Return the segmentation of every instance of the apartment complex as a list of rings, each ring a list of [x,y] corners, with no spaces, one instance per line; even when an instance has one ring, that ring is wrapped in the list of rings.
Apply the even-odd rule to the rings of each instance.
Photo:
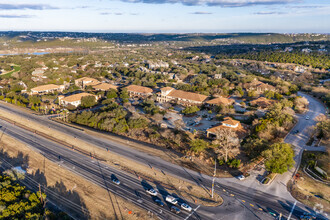
[[[58,92],[62,92],[65,88],[65,86],[63,85],[47,84],[48,85],[43,85],[32,88],[30,94],[33,95],[40,94],[44,94]]]
[[[88,77],[83,77],[75,80],[75,85],[83,89],[86,87],[90,85],[91,86],[96,85],[101,83],[96,79]]]
[[[208,96],[203,95],[195,93],[183,91],[181,90],[177,90],[171,87],[165,87],[160,89],[161,91],[162,92],[158,93],[157,100],[157,101],[161,103],[166,102],[177,102],[178,104],[185,105],[202,105],[205,100],[206,100]]]
[[[128,89],[127,90],[130,97],[147,97],[152,95],[153,94],[153,90],[151,88],[135,85],[130,85],[124,88]]]
[[[98,97],[92,94],[88,93],[79,93],[74,95],[66,96],[66,97],[62,95],[58,96],[59,104],[63,106],[74,105],[72,106],[78,107],[81,103],[81,99],[84,97],[90,96],[94,96],[97,101],[98,99]]]

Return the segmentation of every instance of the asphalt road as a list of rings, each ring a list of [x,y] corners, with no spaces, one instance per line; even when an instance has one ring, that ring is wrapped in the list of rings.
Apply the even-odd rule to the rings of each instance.
[[[190,213],[183,211],[179,215],[172,213],[169,209],[169,205],[164,202],[165,204],[164,208],[159,206],[154,203],[151,196],[145,192],[144,188],[148,183],[141,180],[100,162],[77,152],[64,147],[58,144],[38,136],[33,133],[14,126],[6,122],[0,120],[1,127],[1,131],[29,145],[46,157],[48,159],[73,172],[78,174],[88,180],[108,190],[116,195],[128,200],[136,205],[148,210],[159,216],[162,219],[185,219]],[[119,185],[114,184],[111,180],[111,175],[115,175],[122,183]],[[202,219],[196,213],[191,216],[191,219]],[[163,189],[161,185],[158,185],[159,189]],[[211,219],[207,217],[203,217],[204,219]],[[111,198],[109,198],[110,202],[111,204]],[[60,160],[59,155],[61,155]],[[164,196],[166,195],[164,191]]]
[[[216,183],[216,191],[223,197],[225,201],[223,205],[219,207],[201,207],[189,218],[214,219],[274,219],[268,212],[281,213],[285,216],[289,216],[292,209],[291,219],[296,218],[304,211],[309,209],[303,205],[298,203],[293,210],[294,201],[285,199],[263,192],[256,190],[251,190],[250,188],[238,183]],[[108,148],[113,152],[144,164],[152,166],[166,173],[169,173],[187,181],[192,181],[209,189],[211,185],[211,177],[198,173],[168,162],[154,156],[146,154],[123,145],[109,141],[108,139],[96,138],[76,129],[51,121],[46,118],[30,114],[2,103],[0,103],[0,108],[45,125],[70,135],[74,136],[102,148]],[[63,150],[63,163],[68,168],[75,166],[76,172],[88,179],[87,175],[97,175],[88,169],[89,165],[84,168],[79,169],[78,166],[68,162],[76,153],[74,161],[81,166],[90,159],[73,151],[66,152],[62,146],[57,146],[60,150],[55,151],[57,154],[56,159]],[[48,140],[32,135],[34,139],[27,140],[19,137],[27,137],[29,132],[23,131],[3,122],[0,122],[4,124],[7,132],[11,131],[10,135],[18,139],[35,147],[38,146],[40,151],[46,150],[45,155],[48,158],[49,150],[45,144]],[[108,176],[112,172],[118,175],[118,179],[123,178],[125,183],[127,174],[119,173],[110,167],[105,169],[111,171],[104,176]],[[134,185],[130,186],[132,191],[142,187],[138,180]],[[153,213],[159,212],[159,207],[156,208],[149,197],[151,204],[146,207],[154,207]],[[104,183],[106,188],[110,184],[108,179],[99,180],[99,184]],[[123,197],[134,201],[136,194],[128,196],[124,193]],[[174,218],[178,217],[167,210],[167,214]],[[24,132],[24,135],[18,136],[17,131]],[[182,213],[180,217],[183,218],[189,213]],[[103,170],[99,170],[99,175],[102,175]],[[90,181],[96,178],[89,177]],[[147,208],[138,202],[137,202],[142,207]],[[52,145],[58,145],[53,142]],[[195,208],[194,204],[190,204]],[[91,163],[96,164],[96,161]],[[109,167],[103,164],[104,167]]]
[[[145,187],[149,182],[140,180],[136,177],[116,169],[115,168],[62,146],[37,135],[32,132],[27,131],[4,121],[0,119],[0,131],[15,138],[20,141],[27,144],[48,159],[73,172],[123,198],[142,208],[146,209],[156,215],[161,219],[243,219],[258,219],[274,219],[267,211],[277,212],[269,207],[274,205],[265,206],[256,204],[258,196],[253,196],[234,190],[216,184],[216,190],[224,199],[224,203],[218,207],[206,207],[187,202],[192,208],[197,210],[190,213],[182,210],[180,214],[175,214],[170,211],[170,205],[165,202],[166,191],[161,184],[156,183],[156,189],[159,193],[158,197],[162,199],[165,204],[165,207],[160,207],[153,202],[153,197],[145,192]],[[118,186],[111,182],[111,175],[115,175],[122,183]],[[108,195],[104,195],[109,197],[109,210],[111,210],[110,204],[114,203],[114,198]],[[282,208],[279,204],[275,204],[278,210]],[[199,178],[207,184],[210,182]],[[266,196],[262,201],[267,200]],[[62,157],[59,159],[59,155]]]

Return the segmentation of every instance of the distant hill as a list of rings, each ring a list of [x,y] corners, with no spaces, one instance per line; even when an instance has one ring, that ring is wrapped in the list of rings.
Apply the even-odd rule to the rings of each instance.
[[[48,40],[60,38],[94,38],[123,43],[134,43],[167,42],[192,42],[196,41],[221,43],[235,43],[258,44],[281,43],[291,43],[301,41],[317,41],[330,40],[330,34],[288,34],[266,33],[232,33],[206,34],[202,33],[186,34],[145,34],[123,33],[97,33],[75,32],[32,32],[24,31],[24,32],[8,31],[4,32],[0,32],[0,38],[3,40],[15,39],[21,41],[39,41],[43,39],[48,39]]]

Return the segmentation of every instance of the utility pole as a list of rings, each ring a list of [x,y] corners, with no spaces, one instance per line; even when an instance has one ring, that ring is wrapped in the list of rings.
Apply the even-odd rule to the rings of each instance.
[[[43,200],[41,192],[41,187],[39,183],[39,192],[41,204],[43,204]]]
[[[217,161],[215,157],[215,166],[213,178],[212,183],[212,199],[214,196],[214,185],[216,173],[216,165]]]

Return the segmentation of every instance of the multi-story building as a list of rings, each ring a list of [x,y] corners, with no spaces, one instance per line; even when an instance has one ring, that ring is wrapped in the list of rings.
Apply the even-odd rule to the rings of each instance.
[[[87,86],[91,85],[91,86],[99,84],[100,82],[96,79],[88,77],[83,77],[75,80],[75,85],[78,86],[83,89],[84,88]]]
[[[153,94],[153,90],[151,88],[135,85],[130,85],[124,88],[128,89],[127,90],[130,97],[147,97],[152,95]]]
[[[206,100],[208,96],[203,95],[195,93],[183,91],[181,90],[177,90],[171,87],[165,87],[160,89],[162,91],[158,94],[157,99],[157,101],[161,103],[166,102],[175,102],[182,105],[202,105],[205,100]]]
[[[38,94],[44,94],[56,92],[62,92],[65,88],[65,86],[63,85],[47,84],[48,85],[43,85],[32,88],[30,93],[31,95]]]
[[[79,93],[74,95],[66,96],[66,97],[62,95],[58,96],[59,104],[65,106],[72,105],[76,107],[78,107],[81,103],[81,99],[84,97],[91,96],[95,97],[96,100],[98,100],[98,97],[95,95],[88,93]]]

